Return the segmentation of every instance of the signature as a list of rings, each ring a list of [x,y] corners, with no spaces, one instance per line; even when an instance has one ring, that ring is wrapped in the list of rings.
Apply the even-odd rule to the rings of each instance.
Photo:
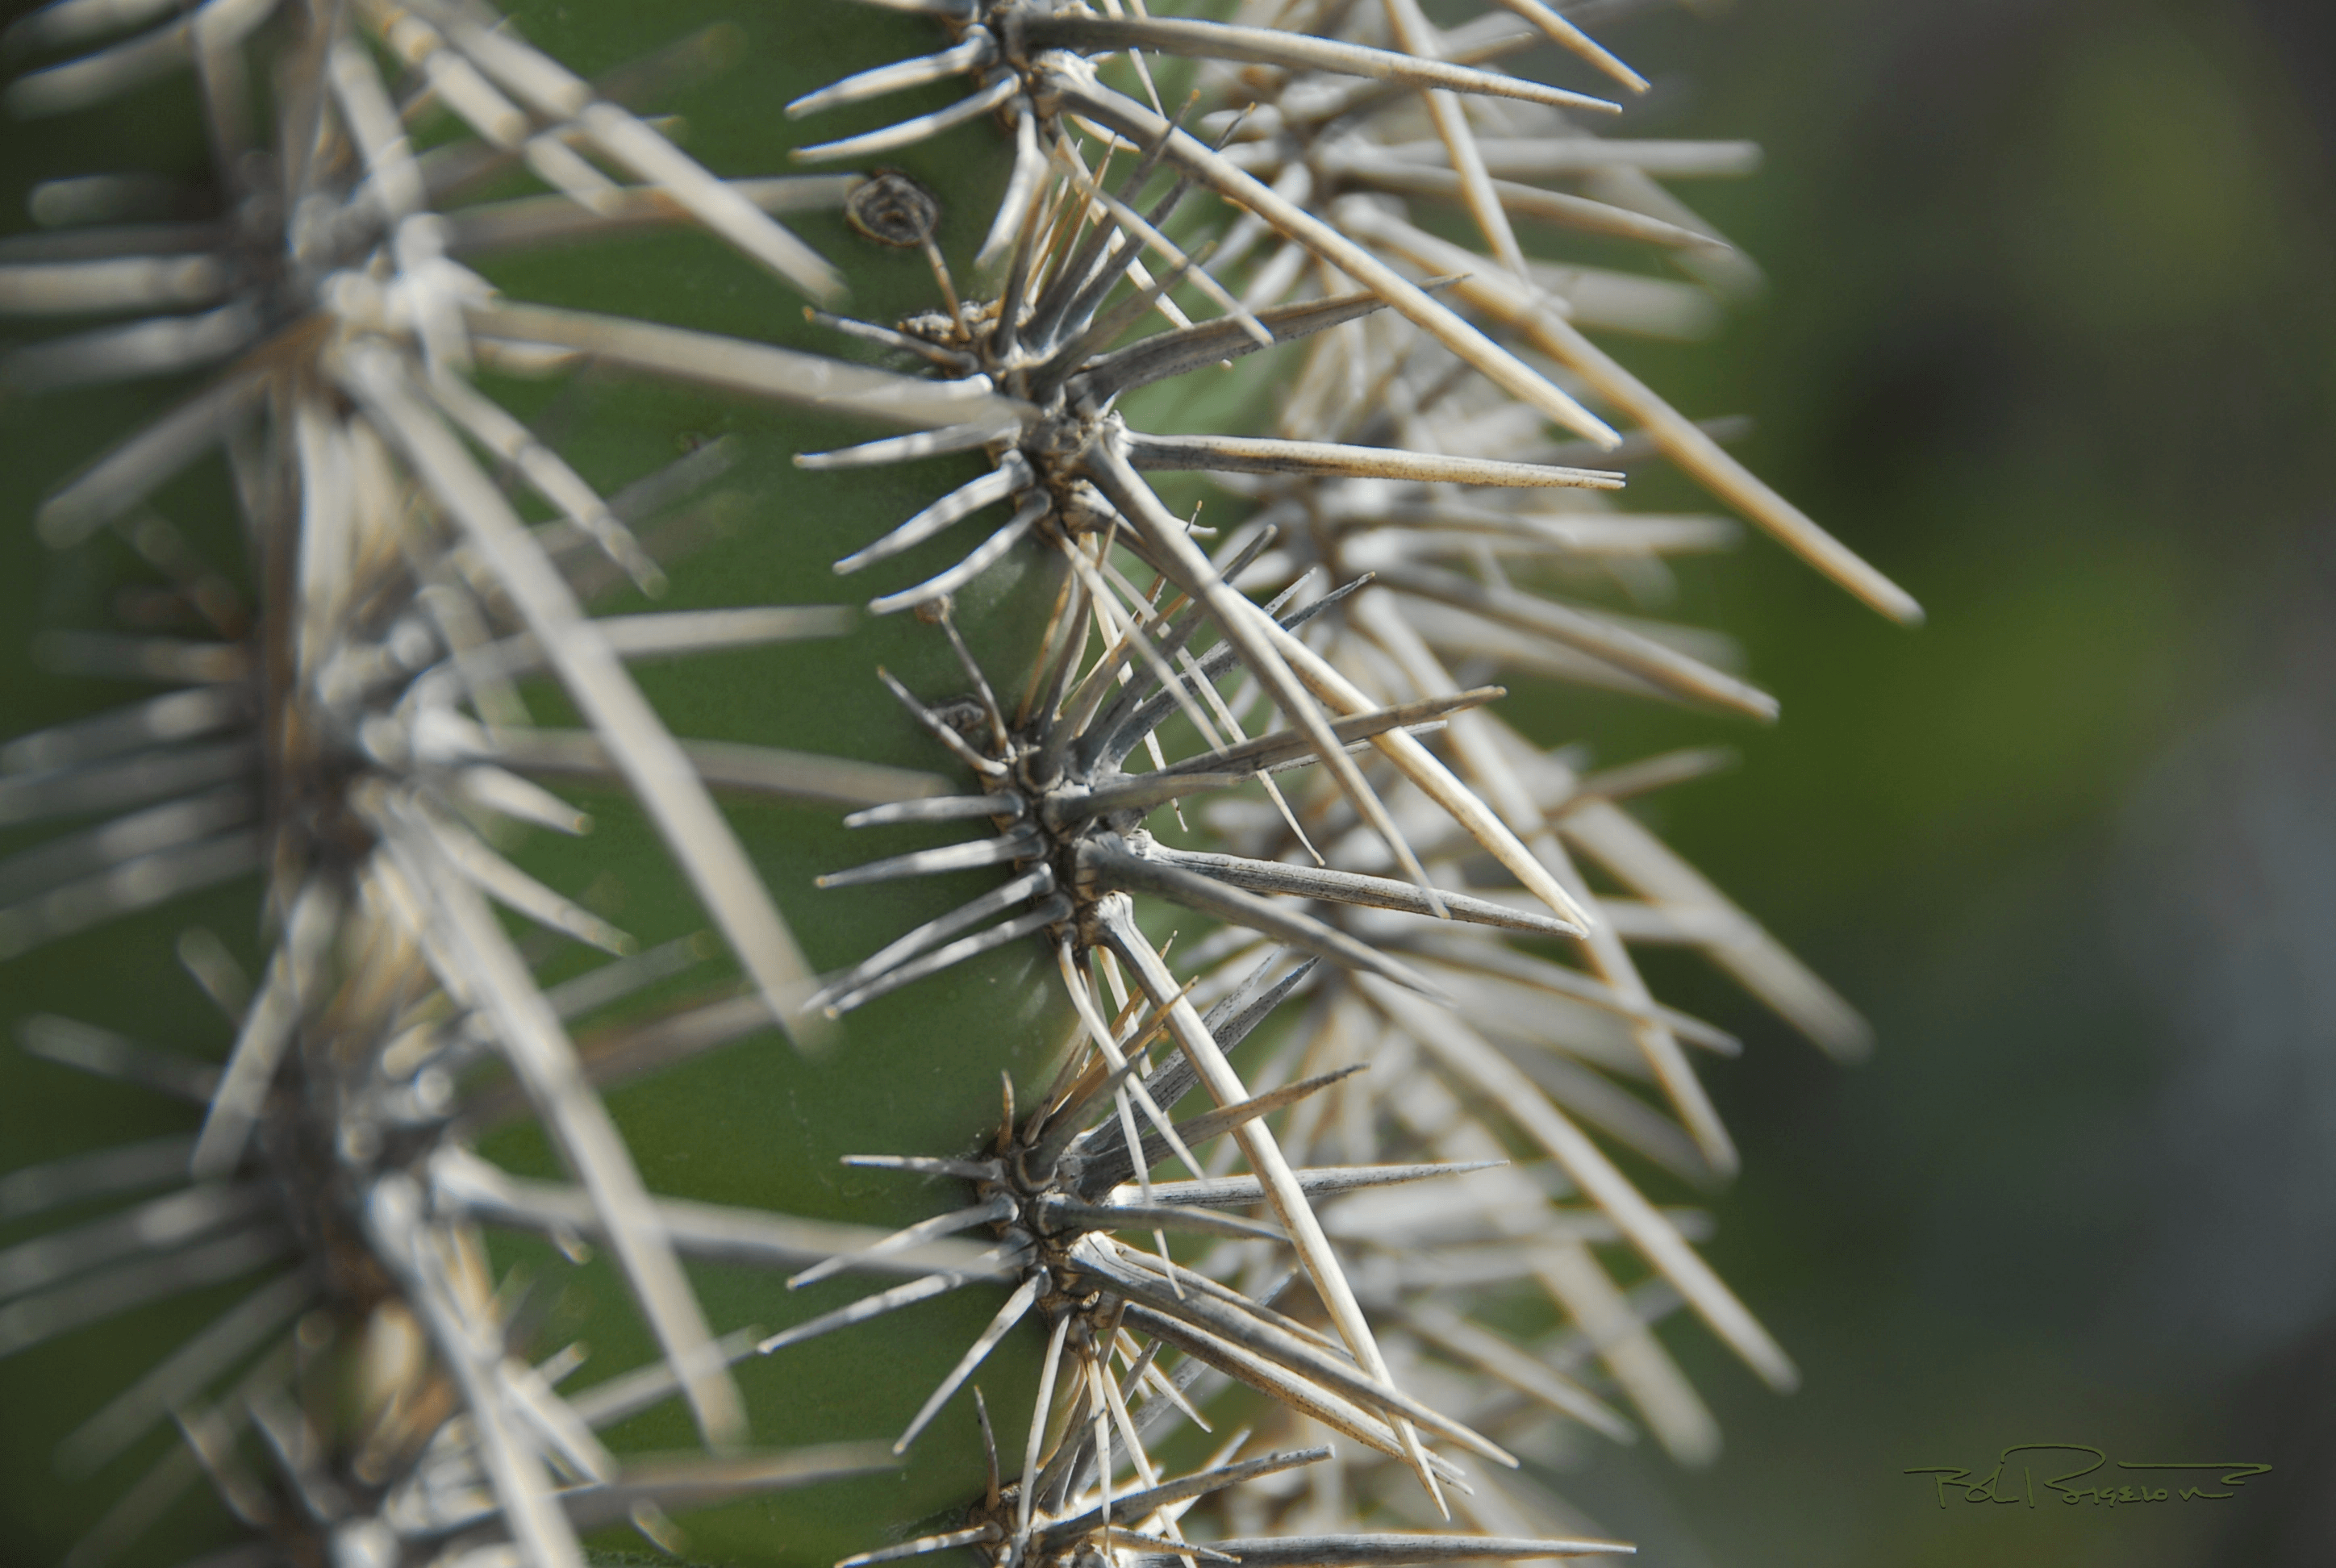
[[[1909,1468],[1903,1474],[1932,1476],[1941,1509],[1948,1506],[1951,1488],[1966,1503],[2039,1506],[2039,1490],[2045,1503],[2113,1508],[2147,1503],[2219,1501],[2234,1497],[2248,1478],[2270,1472],[2270,1465],[2231,1462],[2162,1463],[2118,1461],[2110,1474],[2106,1451],[2084,1444],[2020,1444],[2000,1450],[1995,1467],[1976,1478],[1971,1469],[1949,1466]],[[2089,1459],[2059,1475],[2039,1475],[2039,1470],[2059,1470],[2078,1455]]]

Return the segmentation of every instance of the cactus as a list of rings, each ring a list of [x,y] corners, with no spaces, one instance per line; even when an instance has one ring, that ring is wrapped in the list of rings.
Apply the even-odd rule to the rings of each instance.
[[[49,662],[148,693],[26,734],[0,754],[0,819],[39,825],[0,867],[0,949],[56,955],[19,1030],[34,1090],[63,1066],[188,1108],[0,1179],[0,1349],[82,1492],[41,1512],[75,1564],[173,1559],[168,1511],[205,1491],[219,1563],[563,1564],[647,1545],[705,1563],[869,1563],[914,1555],[1358,1564],[1615,1553],[1516,1463],[1557,1421],[1707,1458],[1714,1430],[1649,1326],[1679,1302],[1778,1388],[1792,1363],[1601,1143],[1704,1180],[1735,1161],[1686,1053],[1734,1042],[1649,994],[1627,941],[1689,941],[1833,1051],[1864,1048],[1856,1015],[1617,803],[1705,765],[1693,755],[1597,773],[1495,716],[1508,672],[1773,717],[1774,699],[1583,587],[1660,579],[1663,555],[1726,541],[1725,522],[1621,511],[1621,465],[1664,455],[1877,609],[1913,619],[1913,604],[1592,345],[1584,327],[1677,324],[1684,285],[1528,258],[1514,225],[1550,223],[1722,270],[1733,255],[1649,178],[1738,167],[1738,149],[1595,137],[1612,103],[1492,64],[1547,40],[1630,92],[1637,73],[1536,0],[1439,31],[1412,4],[1258,5],[1236,23],[998,0],[676,14],[669,9],[214,0],[186,14],[63,0],[18,22],[12,110],[59,124],[197,128],[207,170],[33,170],[39,233],[4,242],[0,303],[24,316],[112,315],[9,349],[0,380],[82,466],[41,476],[36,530],[84,584],[115,573],[132,628],[44,632]],[[1241,1412],[1253,1441],[1203,1432],[1208,1409]],[[774,109],[843,129],[804,145]],[[1639,898],[1594,892],[1578,854]]]

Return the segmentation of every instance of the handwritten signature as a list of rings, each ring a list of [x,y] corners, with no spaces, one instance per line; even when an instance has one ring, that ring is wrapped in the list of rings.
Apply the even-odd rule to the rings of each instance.
[[[2112,1508],[2146,1503],[2218,1501],[2234,1498],[2248,1478],[2271,1472],[2270,1465],[2230,1462],[2169,1463],[2117,1462],[2116,1472],[2162,1473],[2125,1478],[2100,1475],[2109,1465],[2105,1451],[2084,1444],[2020,1444],[2000,1450],[1995,1468],[1974,1479],[1971,1469],[1949,1466],[1909,1468],[1903,1474],[1933,1476],[1940,1507],[1948,1507],[1950,1488],[1960,1493],[1964,1503],[2038,1506],[2039,1487],[2046,1501]],[[2090,1461],[2060,1475],[2039,1476],[2038,1468],[2058,1468],[2067,1458],[2041,1459],[2043,1456],[2088,1456]],[[2014,1456],[2029,1456],[2015,1466]]]

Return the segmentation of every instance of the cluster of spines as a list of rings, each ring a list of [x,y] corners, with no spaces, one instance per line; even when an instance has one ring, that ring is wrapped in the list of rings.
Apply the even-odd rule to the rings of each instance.
[[[997,1522],[993,1485],[985,1544],[1048,1556],[1100,1540],[1111,1551],[1113,1424],[1128,1420],[1109,1358],[1126,1313],[1186,1299],[1163,1242],[1155,1267],[1095,1234],[1115,1222],[1165,1222],[1134,1104],[1157,1128],[1158,1147],[1193,1160],[1139,1076],[1149,1037],[1165,1035],[1257,1174],[1232,1203],[1265,1203],[1344,1347],[1255,1302],[1236,1309],[1259,1336],[1318,1375],[1274,1385],[1306,1409],[1326,1385],[1387,1399],[1377,1427],[1440,1504],[1451,1467],[1420,1446],[1419,1426],[1455,1426],[1394,1388],[1353,1287],[1308,1200],[1372,1182],[1308,1182],[1256,1117],[1292,1097],[1251,1095],[1224,1060],[1223,1040],[1131,918],[1130,892],[1163,895],[1357,971],[1347,984],[1477,1089],[1515,1089],[1489,1044],[1421,1004],[1437,988],[1338,926],[1340,907],[1412,911],[1544,934],[1588,930],[1597,977],[1544,963],[1528,981],[1628,1019],[1642,1040],[1702,1029],[1659,1008],[1630,973],[1612,930],[1556,847],[1551,817],[1562,802],[1586,819],[1573,837],[1674,902],[1725,904],[1598,793],[1561,786],[1545,804],[1523,776],[1549,769],[1470,708],[1491,694],[1459,689],[1398,612],[1387,589],[1515,624],[1625,677],[1724,701],[1729,684],[1658,640],[1387,551],[1385,587],[1372,585],[1341,609],[1368,647],[1358,658],[1327,657],[1292,627],[1324,603],[1277,620],[1234,588],[1276,539],[1264,529],[1210,561],[1141,471],[1190,467],[1258,476],[1268,505],[1313,522],[1349,480],[1416,487],[1432,509],[1448,484],[1603,486],[1619,476],[1452,454],[1428,432],[1426,451],[1384,445],[1389,432],[1360,430],[1369,443],[1135,436],[1112,412],[1122,392],[1263,344],[1339,326],[1384,307],[1408,324],[1377,372],[1393,382],[1422,353],[1454,355],[1534,414],[1613,447],[1621,438],[1567,392],[1438,297],[1445,287],[1638,420],[1658,444],[1869,599],[1903,615],[1911,603],[1758,485],[1563,321],[1507,231],[1507,211],[1679,245],[1678,230],[1552,192],[1532,197],[1495,179],[1456,93],[1484,94],[1548,109],[1612,107],[1438,56],[1442,48],[1415,5],[1387,6],[1392,49],[1265,27],[1121,16],[1009,1],[919,5],[946,21],[957,41],[932,60],[880,68],[796,106],[807,112],[968,71],[981,86],[957,108],[802,154],[861,160],[990,111],[1003,110],[1016,152],[987,254],[1009,258],[1002,297],[969,313],[934,256],[949,306],[937,326],[857,335],[918,351],[939,375],[901,376],[766,346],[501,300],[452,258],[467,248],[672,219],[696,220],[763,262],[805,295],[832,302],[835,276],[767,214],[869,189],[851,180],[716,180],[618,103],[529,48],[479,6],[356,6],[353,17],[427,88],[401,106],[385,89],[371,50],[330,10],[313,12],[296,60],[312,91],[294,100],[280,140],[280,231],[213,236],[212,266],[146,266],[132,287],[71,258],[32,257],[0,277],[0,296],[34,313],[77,291],[130,309],[225,299],[209,316],[142,324],[21,352],[0,367],[18,385],[225,365],[219,378],[57,494],[42,531],[53,543],[127,519],[161,482],[263,410],[292,454],[271,479],[299,500],[298,526],[253,520],[261,545],[298,561],[297,700],[343,698],[333,716],[366,781],[322,787],[375,847],[360,864],[328,864],[279,823],[245,831],[235,848],[160,877],[107,874],[151,852],[153,824],[54,858],[100,874],[46,888],[15,912],[20,944],[249,865],[263,847],[281,933],[195,1146],[199,1175],[241,1170],[288,1049],[316,1029],[375,1027],[357,1082],[308,1084],[296,1112],[347,1128],[352,1099],[378,1091],[388,1053],[423,1076],[465,1053],[501,1053],[584,1180],[577,1189],[529,1188],[478,1163],[443,1104],[399,1128],[395,1168],[335,1154],[372,1183],[349,1208],[368,1247],[434,1335],[442,1371],[478,1421],[472,1471],[491,1484],[505,1528],[545,1562],[572,1551],[560,1508],[590,1514],[622,1484],[482,1345],[497,1339],[463,1227],[479,1216],[609,1239],[660,1332],[669,1359],[653,1392],[684,1391],[710,1438],[733,1431],[718,1366],[743,1348],[710,1339],[668,1261],[674,1249],[784,1261],[846,1255],[871,1268],[906,1242],[836,1252],[832,1238],[771,1216],[659,1203],[641,1192],[540,989],[472,888],[560,930],[616,944],[617,933],[503,862],[447,812],[458,802],[543,824],[573,826],[573,814],[522,775],[613,774],[631,784],[666,834],[759,991],[729,1028],[774,1017],[799,1035],[817,1030],[808,998],[840,1009],[988,945],[1037,936],[1053,948],[1094,1057],[1066,1068],[1073,1090],[1055,1109],[1108,1089],[1141,1203],[1052,1195],[1038,1206],[1076,1276],[1117,1289],[1101,1352],[1088,1350],[1074,1382],[1091,1437],[1065,1437],[1044,1486],[1026,1465],[1014,1529]],[[903,525],[920,540],[994,501],[1019,498],[1013,520],[943,577],[878,601],[877,609],[920,608],[946,628],[949,595],[1034,534],[1066,562],[1065,596],[1012,723],[970,662],[988,746],[900,692],[983,781],[985,794],[905,807],[890,803],[913,781],[766,749],[689,749],[665,735],[622,672],[625,659],[832,629],[770,610],[695,617],[583,618],[578,586],[606,579],[592,553],[640,584],[657,581],[654,556],[565,463],[465,382],[472,361],[540,369],[583,355],[617,367],[858,414],[929,432],[829,456],[823,465],[990,447],[998,472]],[[868,823],[953,813],[1007,818],[979,862],[1029,867],[979,906],[913,933],[817,993],[703,787],[709,778],[842,802],[881,802]],[[18,112],[53,112],[120,90],[161,63],[194,63],[221,149],[238,145],[217,82],[269,5],[212,0],[187,21],[21,81]],[[1290,839],[1242,856],[1172,852],[1134,826],[1152,807],[1310,760],[1334,782],[1310,811],[1272,805]],[[1674,1230],[1573,1135],[1543,1137],[1576,1183],[1752,1355],[1773,1350]],[[1253,117],[1212,147],[1151,106],[1110,90],[1095,59],[1125,51],[1151,95],[1141,51],[1239,63]],[[1548,913],[1441,886],[1350,749],[1368,743],[1429,807],[1495,855]],[[1257,1560],[1368,1563],[1606,1550],[1604,1542],[1347,1536],[1201,1547],[1139,1534],[1116,1549]],[[1231,200],[1244,214],[1218,255],[1239,257],[1270,231],[1286,242],[1254,273],[1248,304],[1163,232],[1176,195],[1194,186]],[[358,499],[381,483],[417,499],[439,572],[359,571]],[[1329,170],[1357,187],[1432,198],[1458,196],[1476,217],[1501,268],[1434,240],[1368,199],[1332,199],[1309,187]],[[404,944],[404,1008],[336,996],[330,983],[353,910]],[[1319,142],[1416,96],[1424,102],[1453,168]],[[549,667],[587,712],[590,732],[543,733],[494,711],[508,681]],[[1017,1278],[1017,1291],[960,1374],[1055,1286],[1032,1258],[988,1252],[913,1285],[977,1277]],[[521,161],[559,194],[542,200],[450,208],[482,171]],[[1160,1484],[1132,1430],[1119,1434],[1146,1485],[1147,1513],[1247,1477],[1257,1461]],[[418,157],[404,145],[401,116],[443,105],[475,131],[476,141]],[[467,446],[494,457],[559,510],[566,521],[530,531]],[[508,609],[453,626],[427,591],[450,580],[492,580]],[[115,718],[132,771],[185,736],[148,707]],[[383,1027],[413,1015],[417,998],[443,994],[454,1037],[418,1054]],[[1800,977],[1747,924],[1713,944],[1788,989]],[[1117,195],[1080,151],[1083,131],[1125,142],[1141,161]],[[73,42],[99,10],[77,0],[40,14],[23,35],[37,45]],[[1172,712],[1192,719],[1210,751],[1171,770],[1151,740]],[[1533,0],[1503,1],[1628,84],[1641,84]],[[630,1513],[647,1529],[659,1496],[718,1495],[711,1471],[644,1484]],[[1296,306],[1279,304],[1309,261],[1364,287]],[[1376,858],[1403,881],[1327,865],[1316,844],[1344,823],[1367,831],[1333,859]],[[820,1466],[792,1460],[737,1469],[733,1489],[798,1480]],[[1656,1071],[1715,1157],[1717,1145],[1673,1062]],[[1057,1313],[1047,1368],[1110,1289]],[[1291,726],[1251,741],[1237,715],[1262,696]],[[1192,282],[1226,312],[1193,326],[1169,297]],[[270,785],[316,758],[247,755]],[[1147,308],[1173,330],[1126,347],[1114,343]],[[1147,213],[1132,205],[1156,164],[1175,189]],[[1513,970],[1537,960],[1496,946],[1461,966]],[[1468,1325],[1408,1310],[1484,1359]],[[1457,771],[1415,737],[1449,722]],[[1121,774],[1126,751],[1152,742],[1155,774]],[[1024,901],[1027,911],[970,939],[955,932]],[[1227,704],[1215,681],[1238,662],[1251,688]],[[374,613],[353,639],[335,609],[362,601]],[[1116,547],[1158,579],[1140,590],[1112,559]],[[941,870],[949,851],[903,858],[889,871]],[[316,1516],[322,1505],[297,1464],[285,1480]],[[384,1552],[369,1516],[331,1522]],[[1113,990],[1135,980],[1109,1023],[1096,961]],[[1386,258],[1446,275],[1415,285]],[[1007,1223],[994,1196],[966,1223]],[[1822,989],[1800,989],[1805,1016],[1824,1013]],[[1339,15],[1280,19],[1330,33]],[[1260,893],[1323,904],[1318,919]],[[1104,651],[1083,667],[1091,618]],[[1044,1395],[1031,1427],[1036,1446],[1050,1414]],[[864,566],[892,553],[878,545],[851,560]]]

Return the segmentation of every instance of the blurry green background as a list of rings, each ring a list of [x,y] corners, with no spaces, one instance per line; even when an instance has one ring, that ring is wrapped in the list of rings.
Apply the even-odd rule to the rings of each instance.
[[[1932,623],[1913,634],[1883,626],[1763,541],[1683,574],[1681,618],[1734,631],[1786,715],[1771,732],[1586,698],[1543,706],[1554,738],[1589,738],[1607,762],[1672,744],[1734,743],[1743,767],[1648,803],[1659,828],[1870,1014],[1882,1041],[1871,1064],[1835,1069],[1694,963],[1651,963],[1659,990],[1746,1035],[1745,1058],[1706,1069],[1746,1158],[1708,1253],[1803,1364],[1805,1388],[1777,1399],[1691,1329],[1669,1338],[1721,1416],[1728,1448],[1711,1471],[1684,1475],[1649,1453],[1606,1453],[1563,1480],[1566,1495],[1662,1568],[1971,1564],[2063,1568],[2313,1564],[2336,1560],[2336,9],[2260,0],[1743,0],[1718,15],[1584,18],[1658,80],[1623,134],[1757,138],[1769,156],[1756,180],[1679,189],[1761,262],[1770,281],[1713,346],[1616,345],[1625,359],[1692,415],[1751,414],[1751,464],[1924,600]],[[2277,1466],[2231,1502],[2096,1510],[1938,1504],[1915,1466],[1990,1466],[2000,1447],[2040,1440],[2092,1444],[2121,1460],[2254,1460]],[[0,1166],[44,1156],[61,1127],[118,1102],[10,1066],[0,1106]],[[87,601],[95,589],[23,544],[7,600],[15,611]],[[37,494],[54,461],[17,420],[0,425],[12,498]],[[30,681],[12,646],[4,731],[15,734],[73,700]],[[0,1406],[11,1466],[35,1466],[44,1411]],[[0,1522],[0,1562],[52,1560],[45,1535]],[[46,979],[0,973],[0,1013],[23,1011]],[[1697,503],[1685,485],[1649,472],[1640,504]],[[125,996],[121,1025],[188,1003]],[[819,5],[822,28],[861,25],[856,9]],[[46,1485],[22,1467],[0,1497]]]
[[[1692,600],[1742,638],[1785,714],[1773,732],[1741,735],[1742,771],[1656,805],[1660,828],[1871,1015],[1881,1042],[1869,1065],[1838,1071],[1686,964],[1656,981],[1747,1033],[1747,1055],[1710,1075],[1746,1160],[1708,1253],[1803,1364],[1801,1392],[1774,1399],[1705,1341],[1677,1340],[1717,1406],[1729,1446],[1711,1472],[1684,1476],[1640,1454],[1608,1456],[1566,1489],[1665,1567],[1896,1564],[2107,1568],[2336,1562],[2336,7],[2214,0],[1746,0],[1715,18],[1652,17],[1617,34],[1672,98],[1640,113],[1640,134],[1751,135],[1768,153],[1757,180],[1681,190],[1767,268],[1771,287],[1718,348],[1628,355],[1690,414],[1752,414],[1751,463],[1923,600],[1931,624],[1910,635],[1877,624],[1769,547],[1717,566]],[[2081,1442],[2134,1461],[2244,1460],[2278,1466],[2231,1501],[2099,1510],[1939,1503],[1917,1466],[1990,1467],[2010,1444]]]

